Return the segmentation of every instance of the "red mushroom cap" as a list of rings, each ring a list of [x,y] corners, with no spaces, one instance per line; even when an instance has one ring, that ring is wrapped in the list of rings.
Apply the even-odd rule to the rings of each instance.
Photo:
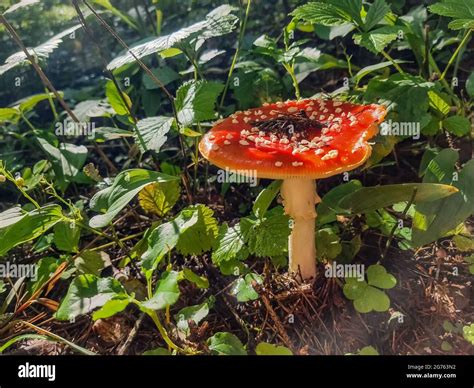
[[[327,177],[354,169],[364,163],[371,154],[371,146],[366,142],[378,132],[378,124],[383,121],[387,110],[381,105],[358,105],[328,100],[306,99],[302,100],[266,104],[262,107],[236,113],[225,119],[220,121],[204,136],[199,145],[199,149],[203,156],[218,167],[233,170],[256,172],[259,178],[284,179],[294,177],[305,177],[315,179]]]

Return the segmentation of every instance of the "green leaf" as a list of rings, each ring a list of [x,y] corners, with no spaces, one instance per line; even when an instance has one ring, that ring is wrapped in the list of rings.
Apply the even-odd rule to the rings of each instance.
[[[320,24],[326,26],[332,26],[341,25],[352,21],[351,17],[332,4],[317,2],[310,2],[295,9],[291,14],[295,18],[313,24]]]
[[[471,130],[471,123],[469,119],[465,117],[457,116],[451,116],[445,119],[444,119],[442,123],[445,129],[451,133],[457,136],[464,136],[469,134]]]
[[[273,201],[278,194],[281,187],[282,181],[276,180],[270,184],[267,188],[265,188],[260,192],[255,201],[252,209],[255,216],[259,218],[263,218],[266,212]]]
[[[422,246],[438,239],[456,228],[459,224],[467,219],[473,213],[474,205],[474,161],[468,161],[460,173],[456,172],[454,166],[458,157],[458,153],[450,149],[445,149],[436,156],[428,165],[423,181],[426,182],[433,182],[452,183],[459,191],[452,196],[432,202],[426,203],[421,203],[415,202],[416,206],[416,211],[413,221],[413,230],[412,239],[414,246]]]
[[[114,110],[118,115],[128,116],[132,108],[132,103],[130,97],[124,91],[118,92],[116,85],[112,81],[108,81],[106,85],[106,96],[110,104]]]
[[[348,278],[343,288],[343,292],[346,297],[351,300],[355,300],[360,298],[363,297],[365,290],[368,286],[368,284],[364,281],[359,281],[358,279],[354,278]]]
[[[43,234],[52,227],[63,219],[62,208],[58,205],[48,205],[30,212],[24,213],[20,213],[18,208],[10,209],[0,214],[0,257],[4,255],[11,249],[19,245],[35,239]]]
[[[467,325],[463,327],[463,336],[467,341],[471,343],[471,345],[474,345],[474,322],[473,324]]]
[[[179,330],[187,335],[190,333],[189,328],[189,321],[193,321],[197,326],[208,314],[213,305],[213,299],[212,299],[198,305],[186,307],[182,309],[175,315],[176,323],[178,330]]]
[[[453,241],[455,244],[458,250],[462,252],[466,252],[474,250],[474,238],[472,237],[468,237],[460,235],[457,235],[453,237]]]
[[[165,215],[171,210],[178,200],[180,195],[180,184],[178,180],[164,182],[151,184],[142,189],[139,194],[138,197],[140,205],[146,212],[155,214],[162,218]]]
[[[339,237],[332,228],[325,228],[319,229],[316,233],[316,250],[318,258],[323,259],[333,259],[337,257],[341,253],[342,249],[341,241]]]
[[[6,286],[3,280],[0,280],[0,294],[4,293],[6,290]]]
[[[374,3],[369,6],[365,19],[364,24],[364,30],[367,31],[371,30],[374,27],[390,12],[390,8],[384,0],[375,0]]]
[[[361,313],[367,313],[372,311],[383,312],[388,310],[390,306],[390,300],[388,296],[382,291],[374,287],[368,286],[364,291],[364,293],[362,297],[354,301],[354,306],[357,311]]]
[[[217,238],[216,248],[212,254],[212,259],[213,263],[219,265],[226,261],[231,261],[235,259],[241,260],[245,260],[249,254],[247,249],[246,249],[244,237],[240,229],[240,225],[238,224],[230,228],[225,222],[219,229],[219,234]]]
[[[352,180],[352,181],[338,185],[329,191],[322,199],[317,208],[317,220],[318,225],[323,225],[332,222],[336,221],[336,215],[346,212],[344,211],[346,210],[339,208],[338,204],[341,200],[348,195],[360,189],[362,186],[361,182],[357,180]]]
[[[260,257],[278,256],[286,252],[288,248],[288,237],[290,233],[289,217],[283,213],[282,207],[276,207],[266,213],[266,217],[263,219],[242,218],[240,222],[240,228],[250,252]]]
[[[17,109],[11,108],[0,108],[0,123],[8,122],[12,122],[14,123],[18,122],[19,118],[21,117],[20,113]]]
[[[171,128],[174,122],[174,118],[160,116],[139,120],[136,125],[135,140],[142,152],[151,151],[159,152],[161,148],[167,139],[167,135]]]
[[[371,346],[367,346],[360,349],[357,354],[359,355],[366,356],[366,355],[370,356],[379,355],[379,352],[373,347]]]
[[[234,283],[230,290],[230,293],[235,296],[239,302],[245,302],[254,300],[258,299],[259,295],[255,290],[253,286],[254,282],[259,285],[263,283],[263,279],[259,275],[254,273],[246,274],[245,277],[237,279]]]
[[[77,276],[71,283],[67,293],[60,305],[54,317],[59,320],[70,320],[80,315],[87,314],[96,308],[104,306],[110,300],[118,296],[125,294],[125,290],[117,280],[112,278],[99,278],[90,274]]]
[[[162,36],[134,46],[124,54],[114,59],[107,67],[111,71],[127,64],[135,62],[136,58],[140,59],[149,55],[163,52],[171,48],[184,47],[192,40],[198,38],[203,40],[224,35],[233,32],[239,19],[231,13],[237,8],[227,5],[222,5],[209,13],[204,20],[170,34]]]
[[[118,17],[127,24],[131,27],[137,30],[138,30],[138,28],[134,20],[132,19],[127,15],[123,13],[118,9],[111,4],[109,0],[91,0],[94,4],[98,5],[109,11],[114,15]]]
[[[262,342],[257,345],[255,351],[257,355],[266,356],[286,356],[293,355],[292,351],[286,347],[282,346],[274,345],[269,343],[263,342]]]
[[[157,284],[157,287],[152,297],[141,304],[144,308],[154,310],[161,310],[176,303],[178,301],[180,294],[179,286],[178,285],[179,273],[175,271],[171,271],[169,272],[164,272],[161,277]]]
[[[58,249],[67,252],[77,252],[81,233],[81,228],[74,223],[68,222],[62,222],[54,225],[54,243]]]
[[[176,80],[180,79],[179,74],[172,68],[168,66],[163,66],[163,67],[152,69],[153,75],[165,86],[166,86]],[[159,89],[160,87],[146,72],[143,76],[143,83],[146,89],[151,90]],[[176,51],[178,54],[182,53],[181,49]],[[163,53],[161,53],[161,54],[163,58]]]
[[[150,271],[154,270],[166,254],[176,247],[181,234],[186,232],[187,229],[195,225],[199,220],[199,216],[197,211],[192,211],[184,209],[180,214],[171,221],[160,225],[152,231],[148,239],[148,248],[142,257],[142,266],[145,270]]]
[[[37,104],[43,101],[51,99],[55,99],[56,97],[54,93],[41,93],[43,94],[38,94],[27,97],[19,101],[19,105],[18,107],[21,112],[24,113],[28,112],[35,108]],[[62,93],[59,94],[62,95]]]
[[[32,295],[49,280],[52,275],[57,269],[60,264],[65,260],[54,257],[43,257],[36,263],[37,269],[36,276],[36,280],[31,280],[28,284],[28,295]]]
[[[472,98],[474,97],[474,72],[471,72],[466,82],[466,90],[469,96]],[[1,120],[1,112],[0,114],[0,122]]]
[[[449,17],[454,19],[449,25],[450,28],[455,30],[465,28],[474,28],[474,4],[470,1],[442,0],[442,1],[429,6],[428,9],[433,13],[443,16]]]
[[[367,270],[367,277],[369,285],[384,289],[391,289],[396,285],[397,281],[395,277],[387,272],[385,268],[382,265],[377,264],[369,266]]]
[[[388,44],[397,39],[399,30],[399,28],[392,26],[386,26],[367,32],[354,34],[353,38],[355,43],[364,47],[375,54],[381,52]]]
[[[172,355],[168,349],[162,348],[157,348],[155,349],[149,350],[144,352],[142,355],[147,356],[170,356]]]
[[[191,270],[187,268],[182,269],[183,278],[195,284],[198,288],[205,289],[209,288],[209,281],[206,277],[197,275],[196,273]]]
[[[130,298],[127,296],[120,296],[107,301],[100,309],[93,313],[92,317],[94,321],[99,319],[103,319],[111,317],[118,313],[123,311],[130,303]]]
[[[110,258],[107,253],[98,251],[94,251],[86,249],[81,251],[77,258],[74,260],[74,264],[80,274],[91,274],[97,276],[99,276],[103,269],[111,265]]]
[[[196,213],[198,218],[197,222],[185,230],[180,233],[179,239],[176,247],[182,255],[198,255],[210,250],[214,246],[218,231],[218,224],[213,215],[214,213],[211,209],[204,205],[194,205],[183,210],[182,212]]]
[[[201,81],[188,81],[179,88],[176,95],[176,107],[178,114],[178,120],[182,125],[187,126],[206,120],[214,119],[216,115],[215,110],[215,106],[217,98],[223,89],[223,85],[217,82]]]
[[[224,332],[219,332],[208,339],[208,346],[211,351],[220,355],[248,355],[243,345],[239,339],[233,334]]]
[[[104,212],[104,214],[94,216],[89,222],[90,227],[101,228],[109,224],[116,215],[146,186],[151,183],[158,182],[166,182],[175,180],[178,178],[157,172],[141,169],[132,169],[120,172],[116,177],[112,185],[109,187],[100,191],[93,196],[90,202],[90,208],[95,211],[100,212]]]
[[[450,105],[446,100],[444,96],[438,92],[434,90],[429,90],[428,93],[429,102],[431,107],[435,109],[439,112],[444,116],[448,114],[450,111]]]
[[[405,184],[398,184],[370,187],[364,187],[342,198],[338,205],[342,209],[354,214],[364,213],[386,207],[402,201],[408,201],[412,198],[415,188],[416,190],[415,202],[431,202],[455,194],[458,190],[453,186],[441,184],[419,183],[409,183]]]

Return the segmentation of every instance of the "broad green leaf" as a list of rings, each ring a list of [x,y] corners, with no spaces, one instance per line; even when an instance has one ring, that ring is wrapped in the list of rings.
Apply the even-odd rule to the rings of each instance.
[[[453,237],[453,241],[455,244],[458,250],[462,252],[466,252],[474,250],[474,237],[470,236],[471,237],[467,237],[462,235],[457,235]]]
[[[222,355],[248,355],[243,345],[239,339],[233,334],[224,332],[219,332],[208,339],[208,346],[211,351],[217,354]]]
[[[343,292],[346,297],[351,300],[355,300],[361,298],[364,294],[365,290],[368,286],[368,284],[364,281],[359,281],[355,278],[348,278],[346,281],[345,286],[344,284]]]
[[[226,261],[230,261],[235,259],[244,260],[248,257],[248,249],[246,249],[244,237],[240,229],[240,225],[238,224],[230,228],[225,222],[220,228],[217,240],[217,246],[212,255],[212,262],[218,265]]]
[[[162,36],[134,46],[126,53],[114,59],[107,67],[111,71],[127,64],[135,62],[135,57],[140,59],[149,55],[162,52],[169,53],[168,49],[184,47],[192,40],[198,38],[203,40],[224,35],[230,33],[235,29],[238,19],[232,12],[237,9],[228,5],[221,5],[209,13],[204,20],[170,34]]]
[[[88,274],[76,277],[71,283],[67,293],[60,305],[55,315],[56,319],[63,320],[70,320],[80,315],[86,314],[97,308],[105,305],[110,300],[118,296],[125,294],[125,291],[120,283],[116,279],[110,278],[99,278],[93,275]]]
[[[364,295],[354,301],[354,306],[357,311],[361,313],[367,313],[372,311],[383,312],[388,310],[390,306],[390,300],[388,296],[382,291],[374,287],[368,286],[364,291]]]
[[[387,272],[383,266],[378,264],[370,265],[367,271],[367,277],[369,285],[384,289],[391,289],[396,285],[397,281],[395,277]]]
[[[438,92],[434,90],[428,90],[428,95],[430,106],[437,110],[439,112],[443,115],[447,115],[450,111],[450,105],[446,100],[444,96]]]
[[[81,251],[79,255],[74,259],[74,266],[76,267],[79,274],[91,274],[96,276],[100,276],[100,274],[104,268],[111,265],[110,257],[107,253],[99,251],[94,251],[86,249]]]
[[[360,349],[357,354],[360,355],[364,356],[366,355],[370,356],[379,355],[379,353],[374,347],[370,346],[367,346]]]
[[[155,349],[149,350],[144,352],[142,355],[147,356],[170,356],[172,355],[168,349],[162,348],[157,348]]]
[[[60,250],[67,252],[77,252],[81,233],[81,228],[74,223],[65,221],[60,223],[59,223],[54,226],[54,243],[56,247]]]
[[[105,214],[97,215],[90,219],[89,226],[97,228],[102,228],[109,224],[116,215],[146,186],[151,183],[172,181],[179,178],[158,172],[141,169],[132,169],[120,172],[116,177],[112,185],[109,187],[100,191],[93,196],[90,202],[90,208],[97,212],[102,212]]]
[[[257,345],[255,351],[257,355],[266,356],[286,356],[293,355],[292,351],[286,347],[282,346],[274,345],[269,343],[263,342],[262,342]]]
[[[213,298],[210,298],[210,300],[198,305],[186,307],[180,310],[175,316],[177,328],[188,336],[189,332],[189,321],[193,321],[197,326],[208,314],[213,305]]]
[[[159,152],[161,148],[167,139],[167,135],[173,124],[175,118],[160,116],[148,118],[138,121],[136,125],[135,140],[142,152],[151,151]]]
[[[219,95],[224,87],[221,83],[208,81],[188,81],[179,88],[176,95],[176,107],[178,114],[178,120],[182,125],[187,126],[206,120],[210,120],[214,119],[216,115],[215,110],[215,104]]]
[[[202,276],[200,276],[191,270],[192,269],[185,268],[182,270],[182,274],[183,278],[191,282],[197,286],[198,288],[205,289],[209,288],[209,281],[206,277]]]
[[[344,213],[344,209],[340,209],[338,205],[341,200],[348,195],[360,189],[362,186],[361,182],[357,180],[351,180],[350,182],[344,183],[335,187],[328,192],[322,199],[317,208],[317,217],[316,221],[319,225],[323,225],[332,222],[336,221],[336,215],[339,214]]]
[[[368,6],[368,10],[365,18],[364,25],[364,30],[367,31],[371,30],[374,27],[390,12],[390,7],[386,4],[385,0],[375,0],[372,4]]]
[[[265,188],[260,192],[255,201],[252,209],[255,216],[262,219],[272,202],[278,194],[280,190],[282,181],[276,180],[270,184],[267,188]]]
[[[423,180],[425,182],[433,182],[452,183],[459,191],[452,196],[428,203],[420,203],[416,202],[416,211],[413,221],[413,236],[412,238],[414,246],[422,246],[443,237],[447,233],[453,230],[473,213],[474,205],[474,161],[468,161],[460,173],[455,172],[454,165],[458,156],[457,152],[449,149],[445,149],[436,156],[429,164]]]
[[[130,98],[125,91],[119,92],[116,86],[112,81],[108,81],[106,85],[106,96],[110,104],[114,110],[117,114],[125,116],[129,115],[132,108],[132,103]]]
[[[92,3],[100,6],[109,11],[114,15],[118,17],[127,24],[131,27],[137,30],[138,30],[138,26],[136,24],[134,20],[127,15],[123,13],[118,9],[111,4],[110,0],[91,0]]]
[[[399,30],[399,28],[392,26],[384,26],[368,32],[354,34],[353,38],[355,43],[364,47],[375,54],[381,52],[388,44],[397,39]]]
[[[233,285],[230,290],[230,293],[235,296],[239,302],[245,302],[254,300],[258,299],[259,295],[254,289],[253,284],[261,285],[263,283],[263,279],[259,275],[254,273],[246,274],[245,277],[235,280]]]
[[[316,250],[318,258],[323,259],[334,259],[341,253],[342,249],[341,241],[339,237],[332,228],[325,228],[319,229],[316,233]]]
[[[393,66],[393,63],[389,61],[384,61],[386,62],[380,62],[373,65],[370,65],[365,67],[361,69],[355,74],[354,78],[357,84],[358,83],[366,76],[376,71],[377,70],[383,69],[390,66]],[[396,63],[404,63],[407,61],[395,60]]]
[[[164,256],[174,248],[178,242],[180,235],[199,221],[199,216],[197,211],[190,211],[185,209],[176,217],[171,221],[160,225],[152,231],[148,239],[148,248],[142,257],[142,267],[148,271],[154,270]]]
[[[179,239],[176,248],[183,255],[198,255],[210,250],[214,246],[218,231],[218,227],[217,220],[213,217],[214,212],[208,207],[204,205],[194,205],[183,210],[182,212],[188,212],[197,214],[198,220],[191,226],[180,233]]]
[[[165,215],[171,210],[178,200],[180,195],[180,184],[178,180],[164,182],[151,184],[142,189],[139,194],[138,197],[140,205],[146,212],[158,215],[159,217],[163,217]]]
[[[8,210],[9,217],[7,222],[1,221],[4,215],[3,213],[0,213],[0,222],[7,226],[0,228],[0,257],[4,255],[11,249],[19,245],[35,239],[40,236],[64,218],[60,205],[49,205],[26,213],[21,216],[17,213],[15,207],[15,217],[11,217],[12,212]]]
[[[471,123],[469,119],[465,117],[457,116],[451,116],[445,119],[444,119],[442,123],[444,128],[451,133],[457,136],[464,136],[469,134],[471,130]]]
[[[56,97],[54,93],[43,93],[27,97],[19,101],[19,105],[18,107],[21,112],[25,113],[35,108],[37,104],[43,101],[51,99],[55,99]],[[60,95],[62,94],[61,92]]]
[[[94,312],[92,316],[93,320],[103,319],[111,317],[118,313],[123,311],[130,303],[130,299],[127,295],[116,297],[108,301],[98,310]]]
[[[474,345],[474,322],[473,324],[467,325],[463,327],[463,335],[466,340],[472,344],[470,345]]]
[[[406,184],[398,184],[370,187],[364,187],[342,198],[338,205],[342,209],[344,209],[352,213],[357,214],[371,211],[386,207],[402,201],[408,201],[412,198],[415,188],[416,190],[415,202],[428,202],[437,200],[457,193],[459,191],[454,187],[449,185],[422,183],[408,183]]]
[[[474,97],[474,72],[471,72],[471,73],[466,82],[466,90],[469,96],[472,98]],[[0,121],[1,119],[1,113],[0,114]],[[0,111],[1,112],[1,109]]]
[[[0,108],[0,123],[8,122],[12,122],[14,123],[18,122],[19,118],[21,117],[20,113],[17,109],[11,108]]]
[[[144,308],[154,310],[161,310],[176,303],[178,301],[180,293],[179,287],[178,285],[179,273],[175,271],[172,271],[163,273],[160,279],[157,284],[157,287],[152,297],[141,304]]]

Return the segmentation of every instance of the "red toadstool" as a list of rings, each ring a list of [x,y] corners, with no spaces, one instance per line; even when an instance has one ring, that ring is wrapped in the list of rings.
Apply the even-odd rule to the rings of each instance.
[[[289,240],[289,271],[299,273],[305,281],[316,276],[315,224],[316,212],[315,205],[321,200],[316,192],[316,179],[324,178],[354,169],[364,163],[371,154],[371,146],[366,142],[378,132],[378,125],[384,119],[386,112],[384,107],[379,105],[358,105],[328,100],[306,99],[302,100],[266,104],[262,107],[234,113],[230,117],[219,121],[201,140],[199,148],[203,156],[218,167],[251,174],[260,178],[283,179],[281,194],[285,211],[294,222]]]

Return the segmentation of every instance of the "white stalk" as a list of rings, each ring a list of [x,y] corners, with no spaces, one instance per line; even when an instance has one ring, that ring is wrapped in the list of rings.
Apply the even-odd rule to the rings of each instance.
[[[308,280],[316,277],[316,259],[315,236],[315,226],[316,212],[315,205],[321,200],[316,192],[316,183],[314,179],[300,178],[290,178],[283,181],[281,189],[285,213],[290,216],[293,222],[292,231],[289,238],[289,268],[290,272],[300,274],[303,280]]]

